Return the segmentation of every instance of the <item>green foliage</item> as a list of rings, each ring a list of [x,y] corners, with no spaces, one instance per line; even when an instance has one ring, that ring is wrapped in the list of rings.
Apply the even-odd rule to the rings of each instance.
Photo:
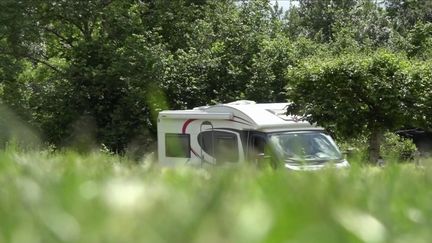
[[[290,21],[289,23],[291,31],[308,37],[320,42],[329,42],[333,37],[334,32],[333,30],[333,26],[337,21],[338,19],[343,17],[351,11],[356,5],[356,0],[346,0],[340,1],[324,0],[320,1],[308,0],[300,0],[298,7],[293,7],[289,12],[287,17]]]
[[[284,97],[282,91],[285,84],[283,72],[285,66],[293,62],[291,51],[290,42],[287,38],[279,35],[281,22],[279,18],[268,18],[275,14],[266,1],[253,1],[242,3],[239,7],[230,1],[212,1],[203,9],[204,17],[194,22],[191,37],[188,41],[189,47],[176,51],[173,55],[166,70],[165,77],[162,87],[166,91],[167,97],[174,108],[189,108],[205,104],[225,102],[240,99],[250,98],[269,101],[274,100],[283,101]]]
[[[418,23],[409,31],[407,39],[409,43],[408,54],[411,56],[422,59],[430,59],[432,56],[431,47],[432,49],[432,24],[428,23],[424,24],[420,22]]]
[[[362,133],[365,129],[369,130],[378,127],[388,129],[396,128],[404,124],[408,118],[407,114],[412,97],[409,92],[410,86],[407,70],[409,63],[398,55],[380,51],[369,56],[363,56],[348,54],[319,61],[310,59],[296,68],[290,69],[288,75],[289,82],[288,89],[288,97],[294,102],[289,111],[299,114],[310,114],[310,122],[317,122],[345,136],[350,136]]]
[[[378,51],[368,56],[364,56],[348,54],[321,61],[311,60],[307,61],[297,68],[291,69],[288,74],[289,83],[288,88],[288,96],[293,103],[289,108],[288,112],[301,115],[308,114],[307,119],[311,122],[316,122],[343,137],[355,137],[361,134],[370,133],[370,149],[379,150],[380,136],[383,131],[396,129],[406,124],[413,122],[411,113],[415,106],[419,87],[412,81],[409,74],[410,64],[404,57],[384,51]],[[371,159],[375,160],[378,156],[378,152],[371,153]]]
[[[188,43],[191,39],[190,35],[194,32],[194,27],[191,23],[203,18],[204,13],[203,8],[207,3],[213,1],[203,0],[151,0],[142,2],[142,16],[143,28],[152,32],[156,33],[162,37],[162,41],[167,44],[168,48],[173,51],[180,49],[184,49],[188,47]],[[230,1],[221,1],[225,3]]]
[[[332,46],[336,49],[336,53],[340,53],[358,50],[368,51],[370,49],[374,49],[386,46],[391,46],[389,41],[394,33],[390,22],[386,16],[385,11],[382,7],[369,0],[362,0],[357,2],[355,6],[349,10],[349,14],[346,14],[337,18],[332,26],[333,36],[333,41]]]
[[[9,81],[19,85],[24,85],[25,89],[15,89],[26,103],[20,106],[25,107],[32,123],[39,127],[48,141],[60,145],[74,144],[73,140],[80,140],[78,131],[85,136],[92,133],[89,144],[105,144],[114,151],[121,152],[125,150],[130,142],[142,140],[148,143],[146,138],[141,138],[151,126],[149,100],[147,96],[148,87],[160,82],[165,52],[164,44],[160,44],[157,36],[145,30],[141,16],[144,6],[132,1],[58,1],[39,1],[23,2],[24,16],[23,24],[29,28],[22,28],[23,34],[16,33],[17,29],[5,30],[8,36],[18,35],[27,39],[11,43],[10,46],[18,48],[18,52],[12,53],[18,58],[26,58],[30,61],[18,77],[11,77]],[[13,106],[14,100],[8,98],[13,92],[4,92],[3,99],[8,105]],[[14,89],[8,85],[2,89]]]
[[[29,150],[41,147],[41,142],[39,137],[37,133],[34,129],[29,128],[28,125],[24,122],[8,108],[1,104],[0,105],[0,111],[1,115],[0,122],[0,149],[2,150],[11,145],[15,146],[24,150]]]
[[[387,14],[392,21],[395,29],[401,33],[405,34],[414,26],[419,22],[432,22],[432,2],[429,1],[419,0],[402,1],[398,0],[385,0],[384,4],[386,8]]]
[[[396,162],[413,162],[418,159],[418,153],[417,149],[415,145],[411,139],[404,138],[392,132],[386,132],[383,137],[383,140],[381,146],[381,150],[382,158],[385,164]],[[342,139],[338,143],[342,151],[348,151],[348,160],[355,163],[359,161],[368,161],[368,148],[369,144],[368,135],[362,135],[355,138]]]
[[[0,195],[0,238],[2,242],[26,242],[36,240],[43,242],[133,242],[137,241],[154,242],[283,242],[287,241],[312,242],[319,238],[319,242],[393,242],[399,240],[414,242],[427,241],[431,236],[429,219],[432,215],[430,191],[432,171],[428,163],[423,169],[412,166],[390,166],[385,169],[355,166],[346,170],[325,170],[313,173],[231,168],[220,168],[209,171],[184,168],[159,169],[135,164],[119,157],[99,153],[82,156],[72,153],[17,153],[11,149],[0,152],[0,182],[3,186]]]
[[[385,160],[390,161],[396,160],[405,161],[409,161],[415,159],[417,155],[417,149],[415,145],[412,140],[401,137],[393,133],[386,133],[384,137],[384,141],[381,147],[382,153]]]
[[[336,90],[341,101],[346,103],[344,119],[360,118],[357,113],[347,108],[354,98],[339,90],[357,91],[355,85],[369,82],[367,87],[354,96],[362,99],[354,109],[362,116],[352,134],[371,129],[371,118],[366,113],[376,113],[379,118],[374,124],[386,123],[385,127],[395,128],[405,122],[401,115],[410,107],[414,107],[413,121],[427,128],[431,123],[428,64],[431,57],[431,5],[426,1],[401,1],[387,0],[380,3],[370,0],[319,1],[303,0],[293,3],[285,14],[267,0],[236,1],[230,0],[156,0],[146,1],[124,0],[101,1],[27,0],[18,1],[2,0],[0,6],[0,48],[0,102],[9,107],[21,118],[39,130],[44,140],[60,147],[84,142],[91,148],[103,144],[113,151],[122,153],[132,147],[150,148],[155,134],[155,121],[158,111],[168,108],[186,108],[241,99],[251,99],[261,102],[284,102],[287,98],[283,88],[299,82],[286,77],[287,69],[302,70],[305,77],[316,71],[302,68],[303,62],[317,67],[323,63],[338,72],[336,66],[355,74],[338,74],[335,82],[317,86],[329,90]],[[375,104],[377,96],[394,109],[370,109],[364,100]],[[415,60],[416,64],[399,72],[399,66]],[[390,50],[396,54],[382,54],[381,49]],[[337,133],[347,134],[339,125]],[[396,104],[395,96],[405,100]],[[331,124],[330,115],[325,114],[330,120],[319,119]],[[345,58],[353,67],[343,63]],[[411,75],[403,73],[409,68]],[[331,129],[337,128],[328,124]]]
[[[411,115],[415,119],[417,124],[422,127],[431,127],[432,123],[432,84],[432,63],[430,60],[425,62],[418,62],[420,61],[413,62],[413,67],[411,70],[412,83],[415,87],[416,90],[418,90],[416,102],[414,103],[415,107]]]

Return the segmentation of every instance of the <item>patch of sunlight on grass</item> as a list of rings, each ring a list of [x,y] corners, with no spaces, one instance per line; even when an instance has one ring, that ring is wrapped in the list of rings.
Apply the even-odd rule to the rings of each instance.
[[[335,214],[337,221],[347,230],[352,233],[364,242],[373,243],[384,242],[386,237],[386,230],[383,224],[370,214],[356,210],[350,209],[338,209]]]

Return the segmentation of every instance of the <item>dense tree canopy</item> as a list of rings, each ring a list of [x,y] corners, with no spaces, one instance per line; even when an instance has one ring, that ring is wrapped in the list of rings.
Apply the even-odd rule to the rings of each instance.
[[[363,133],[370,133],[371,162],[378,159],[381,140],[384,131],[397,129],[414,122],[412,113],[417,110],[416,104],[418,96],[425,88],[417,85],[416,81],[410,77],[410,63],[401,54],[397,55],[386,52],[379,51],[368,55],[350,54],[319,61],[311,60],[290,71],[289,75],[290,83],[288,90],[288,95],[292,103],[288,111],[297,114],[308,114],[307,119],[327,127],[337,134],[347,137],[356,136]]]
[[[425,128],[431,126],[430,109],[431,99],[428,91],[432,41],[431,13],[432,7],[428,1],[376,1],[370,0],[318,1],[304,0],[292,1],[291,7],[285,13],[265,0],[236,1],[232,0],[154,0],[150,1],[130,0],[77,0],[73,1],[57,0],[2,0],[0,6],[0,49],[0,101],[38,131],[46,142],[60,146],[84,143],[84,146],[105,144],[112,151],[123,152],[135,146],[146,148],[154,135],[155,116],[161,108],[185,108],[240,99],[251,99],[261,102],[295,101],[299,111],[311,113],[313,118],[339,134],[352,135],[370,132],[373,127],[392,130],[404,125],[422,124]],[[416,119],[406,120],[408,105],[417,111]],[[348,129],[347,123],[354,117],[359,120]],[[327,108],[337,106],[334,114],[329,114]]]

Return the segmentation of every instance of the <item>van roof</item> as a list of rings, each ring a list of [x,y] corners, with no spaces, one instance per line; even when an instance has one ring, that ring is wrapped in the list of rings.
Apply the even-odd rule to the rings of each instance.
[[[236,117],[248,121],[251,125],[253,129],[268,132],[293,129],[294,130],[324,130],[322,128],[305,121],[299,116],[287,115],[286,112],[287,106],[291,103],[258,103],[246,100],[242,100],[225,104],[221,104],[210,106],[197,107],[192,110],[163,111],[158,115],[161,117],[166,118],[203,119],[232,119]]]

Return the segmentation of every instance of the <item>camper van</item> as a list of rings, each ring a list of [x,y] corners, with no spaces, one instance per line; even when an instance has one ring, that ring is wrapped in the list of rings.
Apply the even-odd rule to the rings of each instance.
[[[320,169],[326,166],[333,166],[338,168],[349,167],[349,163],[344,158],[332,138],[323,128],[304,120],[300,117],[287,115],[287,107],[289,103],[257,103],[245,100],[230,103],[199,107],[189,110],[171,110],[161,111],[158,116],[158,158],[161,165],[166,166],[187,165],[198,166],[236,164],[249,162],[259,164],[268,163],[274,166],[281,165],[292,170],[313,170]]]

